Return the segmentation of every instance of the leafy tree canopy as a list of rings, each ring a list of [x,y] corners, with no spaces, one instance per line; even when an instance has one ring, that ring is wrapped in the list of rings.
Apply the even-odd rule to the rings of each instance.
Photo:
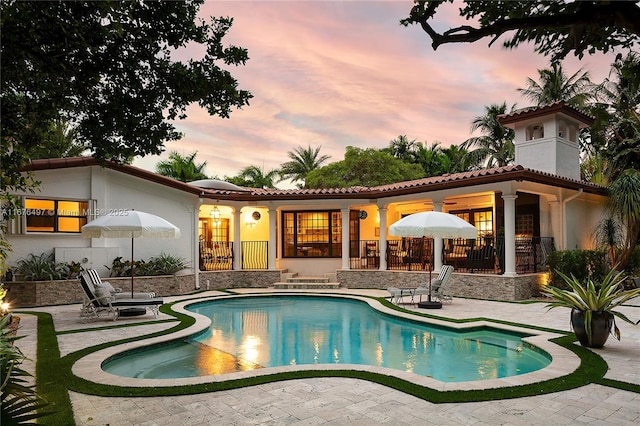
[[[2,146],[1,157],[3,172],[14,172],[29,161],[31,151],[45,140],[50,124],[60,119],[69,120],[76,130],[77,141],[88,148],[96,158],[120,161],[137,156],[162,153],[164,142],[181,138],[171,121],[185,118],[187,105],[197,103],[212,115],[228,117],[232,108],[247,105],[252,94],[237,87],[237,82],[223,66],[242,65],[248,58],[247,50],[236,46],[222,47],[222,40],[232,24],[231,18],[212,18],[208,24],[196,17],[203,0],[155,2],[139,1],[61,2],[36,2],[9,0],[1,3]],[[177,60],[175,52],[186,45],[204,47],[201,59]],[[26,189],[13,173],[2,181],[2,188]]]
[[[487,37],[491,37],[490,46],[503,34],[512,33],[511,37],[504,42],[505,47],[512,48],[526,42],[533,42],[536,52],[562,60],[570,51],[581,59],[585,53],[592,54],[597,51],[606,52],[616,47],[629,48],[640,40],[640,4],[635,1],[510,1],[463,1],[458,15],[474,23],[452,28],[441,33],[434,29],[438,9],[445,3],[454,3],[454,0],[434,1],[417,0],[408,18],[401,20],[402,25],[419,24],[432,40],[432,46],[435,51],[440,45],[450,43],[471,43]]]
[[[407,163],[394,157],[390,154],[373,148],[363,149],[347,146],[344,161],[335,162],[310,172],[307,176],[307,186],[312,189],[323,188],[345,188],[357,186],[374,186],[422,178],[424,173],[420,165]]]

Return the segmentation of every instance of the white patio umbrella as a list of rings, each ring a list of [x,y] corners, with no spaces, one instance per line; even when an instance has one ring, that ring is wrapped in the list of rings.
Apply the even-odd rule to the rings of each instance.
[[[131,292],[133,299],[134,276],[134,238],[180,238],[180,229],[163,218],[148,213],[132,210],[119,210],[100,217],[88,223],[81,228],[82,236],[86,238],[131,238],[131,259],[132,263],[131,274]]]
[[[390,225],[389,230],[390,235],[405,237],[449,238],[460,238],[473,239],[477,238],[478,232],[474,226],[457,216],[442,212],[430,211],[416,213],[409,215]],[[425,307],[432,307],[437,308],[442,306],[431,301],[431,271],[430,269],[429,280],[429,288],[428,305]]]

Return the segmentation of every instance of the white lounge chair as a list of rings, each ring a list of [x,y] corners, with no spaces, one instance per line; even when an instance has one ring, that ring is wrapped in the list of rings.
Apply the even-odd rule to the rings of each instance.
[[[153,292],[133,292],[133,297],[131,292],[124,291],[120,288],[114,288],[111,283],[106,281],[102,281],[98,273],[95,269],[89,269],[85,271],[87,272],[90,280],[94,287],[95,288],[99,287],[103,287],[110,295],[117,299],[127,299],[131,298],[135,299],[142,298],[153,298],[157,295]]]
[[[431,292],[432,300],[436,300],[442,302],[447,301],[448,303],[452,303],[452,296],[448,291],[447,287],[452,275],[454,269],[452,265],[443,265],[441,270],[437,277],[431,280]],[[429,283],[414,289],[414,295],[420,295],[420,303],[422,300],[422,295],[429,295]]]
[[[163,299],[159,298],[118,299],[113,296],[102,287],[94,287],[88,272],[84,272],[78,277],[85,296],[85,302],[81,309],[81,317],[88,318],[99,318],[104,312],[108,316],[114,314],[114,321],[120,316],[121,310],[134,307],[149,308],[157,319],[159,306],[163,304]]]

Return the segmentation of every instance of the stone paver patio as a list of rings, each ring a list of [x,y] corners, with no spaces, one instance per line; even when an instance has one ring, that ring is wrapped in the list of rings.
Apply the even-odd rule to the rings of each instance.
[[[640,423],[640,394],[594,384],[571,390],[538,396],[486,402],[434,404],[375,383],[350,378],[313,378],[284,381],[226,391],[184,396],[137,398],[93,396],[70,392],[76,423],[82,425],[236,425],[252,424],[345,425],[401,424],[422,425],[559,425],[563,424],[634,425]],[[433,314],[456,319],[482,317],[569,331],[569,310],[559,309],[547,311],[542,303],[520,304],[455,298],[454,302]],[[604,349],[595,350],[609,365],[608,378],[640,385],[640,328],[617,321],[622,334],[621,342],[611,336]],[[101,343],[169,328],[174,324],[166,323],[58,335],[61,355]],[[80,305],[61,306],[24,309],[52,313],[56,331],[82,329],[115,324],[109,320],[84,321],[79,318]],[[26,337],[18,341],[19,346],[28,357],[35,359],[35,317],[22,315],[20,334]],[[389,296],[385,290],[342,290],[346,294]],[[637,299],[634,306],[624,307],[623,312],[636,321],[640,318],[640,307]],[[235,289],[240,293],[274,292],[274,289]],[[122,319],[115,323],[149,321],[152,317]],[[177,301],[189,297],[166,297],[165,301]],[[407,304],[408,309],[421,310]],[[32,363],[27,363],[26,368],[33,368]],[[162,314],[159,319],[170,318]],[[206,292],[212,296],[220,293]]]

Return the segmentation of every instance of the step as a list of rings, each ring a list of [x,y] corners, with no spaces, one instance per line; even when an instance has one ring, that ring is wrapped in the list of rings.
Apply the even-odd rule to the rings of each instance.
[[[279,283],[274,283],[273,287],[276,289],[340,289],[340,283],[336,282],[277,282]]]
[[[292,276],[294,277],[289,277],[285,279],[286,282],[291,283],[325,283],[329,282],[329,278],[325,276]]]

